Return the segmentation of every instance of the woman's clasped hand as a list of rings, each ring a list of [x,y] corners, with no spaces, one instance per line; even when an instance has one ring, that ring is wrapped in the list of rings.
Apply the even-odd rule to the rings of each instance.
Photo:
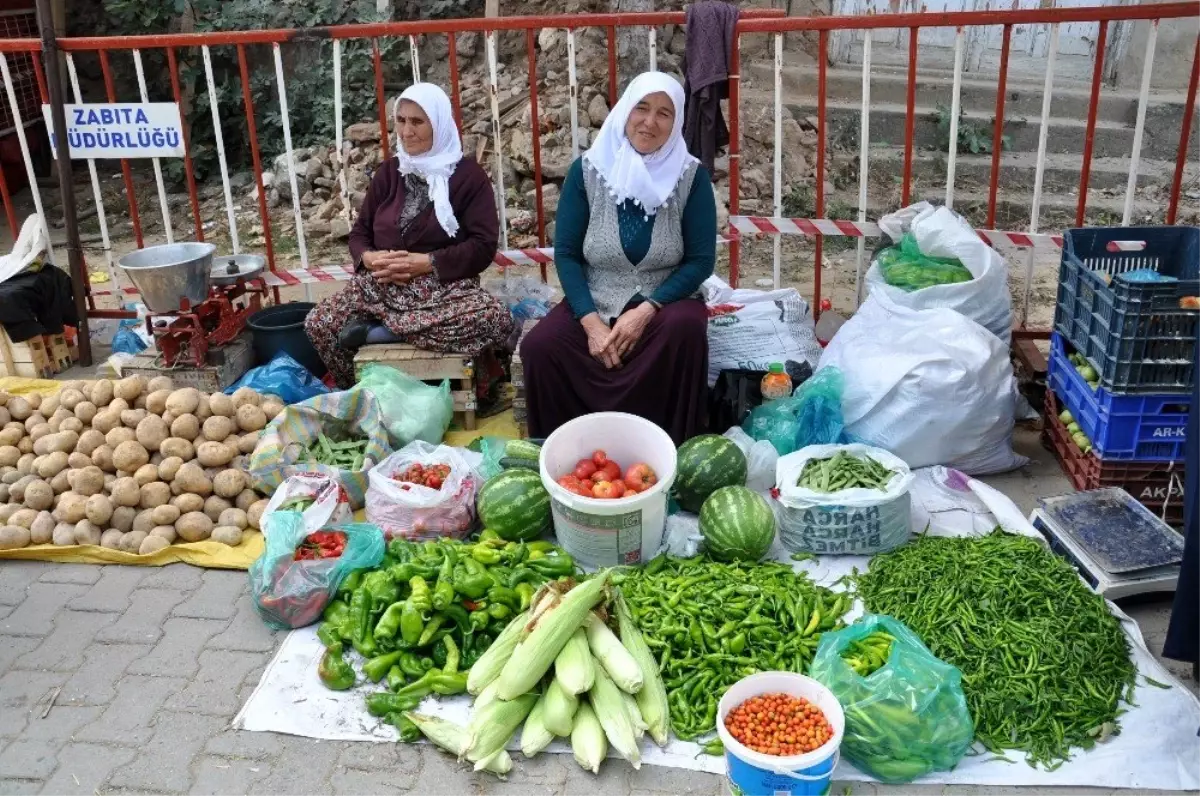
[[[416,277],[433,273],[432,260],[428,254],[400,251],[377,251],[364,253],[362,263],[377,281],[384,284],[405,284]]]

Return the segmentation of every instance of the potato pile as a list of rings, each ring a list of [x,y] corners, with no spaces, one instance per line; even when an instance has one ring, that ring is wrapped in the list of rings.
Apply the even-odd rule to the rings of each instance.
[[[20,548],[32,544],[95,545],[143,555],[155,552],[177,541],[191,542],[209,539],[233,546],[241,543],[244,529],[258,527],[267,502],[250,488],[245,465],[267,423],[284,408],[281,400],[241,388],[232,397],[221,393],[204,394],[193,388],[174,389],[171,378],[133,376],[116,381],[68,382],[54,395],[11,396],[0,391],[0,549]]]

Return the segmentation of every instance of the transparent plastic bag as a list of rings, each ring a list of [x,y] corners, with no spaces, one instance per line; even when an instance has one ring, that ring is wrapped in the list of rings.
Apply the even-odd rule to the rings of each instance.
[[[780,456],[784,456],[809,445],[836,444],[848,441],[844,434],[844,424],[841,407],[843,384],[841,372],[835,368],[822,368],[811,378],[800,385],[790,397],[764,403],[751,411],[742,427],[753,439],[770,441]]]
[[[250,565],[249,578],[254,604],[260,616],[267,625],[275,629],[288,629],[306,626],[320,619],[325,606],[334,596],[343,579],[353,570],[376,567],[383,558],[385,547],[382,531],[375,525],[363,523],[348,523],[327,528],[347,534],[344,553],[338,558],[295,561],[295,551],[309,533],[301,513],[292,511],[278,511],[269,515],[265,523],[266,547],[262,555]]]
[[[231,396],[237,389],[248,387],[262,394],[276,395],[286,404],[296,403],[323,394],[330,392],[329,388],[306,368],[285,352],[279,352],[267,364],[256,367],[248,371],[232,385],[224,391]]]
[[[459,449],[444,445],[434,445],[418,440],[397,451],[370,471],[366,505],[367,519],[381,528],[388,540],[398,537],[414,540],[465,537],[475,521],[475,493],[481,484],[475,471]],[[418,463],[423,465],[444,464],[451,469],[440,489],[427,486],[396,481],[393,476]]]
[[[748,436],[742,428],[734,425],[723,435],[739,446],[747,460],[747,472],[746,487],[761,492],[770,490],[775,485],[776,466],[780,455],[768,440],[755,440]]]
[[[395,368],[376,364],[369,364],[364,367],[356,389],[363,389],[373,394],[378,401],[393,448],[400,448],[416,440],[436,444],[440,443],[452,419],[454,408],[448,380],[443,380],[439,386],[431,386]]]
[[[961,685],[961,671],[937,658],[906,625],[888,616],[867,614],[848,628],[822,634],[809,675],[830,689],[842,705],[845,715],[845,733],[840,747],[843,754],[858,769],[888,784],[902,784],[934,771],[950,770],[959,763],[973,741],[974,727]],[[894,637],[885,664],[866,677],[859,676],[842,657],[854,642],[864,639],[879,630]]]
[[[878,255],[876,261],[886,283],[908,292],[940,285],[964,283],[974,279],[971,273],[957,258],[937,257],[923,254],[913,233],[906,233],[897,245],[882,250]]]

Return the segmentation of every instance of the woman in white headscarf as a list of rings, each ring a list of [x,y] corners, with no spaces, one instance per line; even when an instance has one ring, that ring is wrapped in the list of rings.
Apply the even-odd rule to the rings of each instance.
[[[305,329],[340,388],[354,384],[353,351],[367,342],[404,342],[424,349],[480,355],[506,342],[514,325],[509,309],[480,287],[479,275],[490,265],[497,249],[498,221],[492,185],[484,169],[464,157],[449,98],[440,87],[420,82],[403,91],[395,106],[396,160],[382,163],[374,174],[348,242],[356,274],[343,290],[319,303],[308,315]],[[490,357],[482,376],[499,368]]]
[[[531,435],[545,436],[572,418],[594,411],[628,411],[658,423],[679,443],[703,428],[706,411],[707,365],[707,310],[697,293],[715,265],[716,206],[708,172],[688,153],[682,135],[684,96],[679,81],[663,73],[647,72],[634,79],[604,123],[595,143],[570,167],[556,213],[555,263],[566,299],[528,333],[521,345]]]

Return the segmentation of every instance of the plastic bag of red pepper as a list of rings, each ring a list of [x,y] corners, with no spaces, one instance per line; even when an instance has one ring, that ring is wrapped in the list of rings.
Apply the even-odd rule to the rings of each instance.
[[[377,526],[363,523],[348,523],[309,533],[305,527],[302,513],[293,511],[276,511],[266,516],[266,550],[250,567],[249,578],[256,609],[266,624],[276,629],[288,629],[306,626],[319,619],[325,607],[333,598],[343,581],[352,571],[377,566],[384,557],[385,547],[382,533]]]

